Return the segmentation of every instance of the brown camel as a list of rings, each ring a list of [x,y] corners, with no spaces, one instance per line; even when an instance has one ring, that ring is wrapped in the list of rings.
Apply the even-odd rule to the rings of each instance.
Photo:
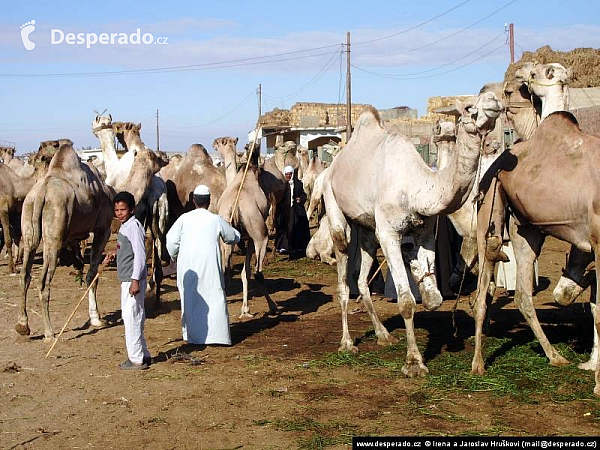
[[[226,220],[231,220],[231,225],[240,231],[242,238],[247,240],[245,260],[241,275],[243,287],[243,301],[241,309],[240,318],[251,317],[248,304],[248,279],[250,274],[252,253],[256,253],[256,260],[254,276],[267,300],[271,314],[277,311],[276,305],[269,296],[264,285],[264,277],[262,273],[264,259],[267,251],[268,235],[266,224],[269,208],[269,203],[264,191],[260,184],[260,174],[261,170],[258,166],[258,151],[253,151],[245,178],[243,169],[239,170],[232,179],[234,163],[227,168],[229,182],[218,203],[218,214]],[[226,162],[235,158],[235,143],[238,139],[226,138],[219,138],[216,145]],[[228,263],[232,249],[232,245],[224,245],[222,261],[225,269]],[[243,184],[241,190],[239,189],[243,178]],[[234,203],[238,197],[237,205]]]
[[[505,211],[508,206],[512,214],[508,229],[513,244],[517,269],[517,281],[514,298],[520,311],[526,319],[552,365],[563,365],[568,363],[549,342],[538,321],[532,301],[533,280],[532,265],[535,258],[539,255],[545,236],[550,235],[570,243],[583,252],[593,252],[596,260],[596,277],[600,269],[600,176],[600,138],[581,132],[575,119],[569,112],[555,112],[547,117],[529,140],[518,144],[509,152],[505,152],[492,166],[484,180],[484,188],[488,188],[478,214],[478,237],[480,273],[478,283],[479,289],[475,310],[476,328],[474,357],[472,363],[472,372],[481,374],[485,371],[482,353],[482,330],[486,309],[486,290],[481,286],[488,286],[492,276],[493,265],[499,256],[505,219]],[[594,395],[600,396],[600,366],[596,363]],[[594,319],[596,330],[600,324],[600,315],[595,307]]]
[[[224,174],[219,171],[214,165],[212,159],[205,148],[200,144],[192,144],[183,158],[172,180],[167,181],[168,197],[171,216],[171,222],[175,220],[182,214],[194,209],[192,194],[194,189],[199,185],[203,184],[209,187],[211,194],[211,203],[208,209],[212,212],[217,212],[217,203],[226,186],[226,180]]]
[[[24,202],[21,222],[24,245],[24,256],[21,280],[22,287],[18,320],[15,328],[18,333],[25,335],[30,333],[26,308],[27,293],[31,279],[31,272],[35,253],[41,239],[43,239],[43,265],[38,280],[39,294],[43,312],[45,338],[50,339],[54,337],[49,315],[50,285],[57,266],[59,253],[66,247],[77,248],[78,243],[87,238],[91,231],[94,235],[91,251],[91,259],[86,281],[89,285],[96,275],[105,245],[109,237],[113,210],[111,199],[113,194],[106,184],[86,165],[81,162],[71,145],[62,145],[51,161],[47,173],[34,186],[28,194]],[[94,327],[103,325],[98,312],[96,300],[97,281],[89,292],[89,314],[91,323]]]
[[[479,96],[475,104],[456,102],[461,115],[457,130],[456,153],[445,169],[434,171],[426,165],[411,142],[405,137],[388,131],[381,124],[379,116],[375,110],[365,111],[358,120],[352,137],[342,152],[338,154],[329,169],[325,182],[324,199],[332,237],[335,246],[338,274],[338,293],[341,305],[343,333],[339,350],[358,351],[350,336],[347,319],[349,288],[347,283],[348,251],[351,227],[356,228],[361,252],[361,267],[358,285],[363,301],[370,316],[380,345],[386,345],[397,340],[385,328],[375,312],[367,283],[367,277],[375,255],[377,237],[395,281],[399,308],[405,324],[407,343],[406,363],[401,371],[408,376],[423,376],[428,372],[416,343],[413,321],[416,303],[410,289],[401,248],[402,237],[409,232],[417,243],[408,254],[412,275],[418,286],[425,307],[430,310],[440,307],[442,298],[437,288],[434,270],[434,236],[433,231],[436,215],[452,213],[464,203],[474,182],[480,155],[479,150],[482,139],[493,126],[502,106],[493,93],[486,93]]]
[[[39,178],[44,174],[50,160],[47,156],[44,155],[32,157],[32,160],[35,164],[35,172],[29,177],[20,176],[13,170],[8,165],[0,163],[0,223],[2,226],[4,242],[6,248],[8,259],[8,269],[10,273],[16,273],[15,260],[13,256],[12,249],[14,238],[19,238],[18,233],[20,229],[21,208],[26,196]]]

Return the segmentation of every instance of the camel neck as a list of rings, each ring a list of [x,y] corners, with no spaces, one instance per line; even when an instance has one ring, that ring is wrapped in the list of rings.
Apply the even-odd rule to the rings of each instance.
[[[552,87],[554,89],[549,90],[546,96],[542,98],[542,107],[541,120],[545,119],[550,114],[557,111],[568,111],[570,100],[569,89],[567,85],[557,85]]]
[[[98,132],[98,136],[102,150],[106,165],[113,169],[118,162],[118,158],[114,144],[115,135],[113,131],[109,129],[105,129]],[[109,167],[106,168],[109,170]]]

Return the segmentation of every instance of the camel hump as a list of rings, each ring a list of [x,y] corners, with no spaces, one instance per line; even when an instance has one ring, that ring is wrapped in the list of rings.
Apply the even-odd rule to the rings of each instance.
[[[53,169],[57,169],[67,171],[69,171],[80,168],[80,161],[79,157],[74,150],[72,144],[67,143],[61,145],[59,149],[55,154],[52,159],[49,166],[49,171]]]
[[[358,131],[358,129],[364,127],[375,127],[383,129],[381,118],[377,110],[373,107],[369,106],[365,110],[359,117],[356,123],[355,127]]]
[[[547,121],[567,121],[577,126],[578,130],[579,128],[579,124],[576,118],[571,112],[565,111],[556,111],[547,116],[548,117],[544,120]]]

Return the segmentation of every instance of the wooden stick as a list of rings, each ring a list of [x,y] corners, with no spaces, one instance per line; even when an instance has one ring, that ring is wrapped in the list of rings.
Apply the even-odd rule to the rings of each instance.
[[[385,263],[386,265],[387,259],[386,261],[385,257],[377,269],[368,282],[367,285],[368,287],[372,283],[374,279],[381,270],[384,265]],[[362,293],[356,300],[357,302],[361,300],[362,298]]]
[[[104,264],[101,264],[96,275],[85,291],[80,300],[62,328],[51,347],[45,356],[47,358],[57,343],[59,339],[68,325],[75,313],[88,293],[90,289],[98,279],[103,270],[105,266]]]
[[[247,161],[242,178],[236,197],[231,213],[229,220],[229,224],[233,220],[241,192],[246,176],[249,166],[250,161],[253,154],[258,134],[259,127],[260,121],[260,117],[255,130],[254,137],[250,151],[247,156]]]

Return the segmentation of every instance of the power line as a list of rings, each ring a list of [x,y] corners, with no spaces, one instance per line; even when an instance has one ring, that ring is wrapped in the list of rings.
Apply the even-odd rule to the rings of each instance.
[[[316,74],[310,79],[307,83],[297,90],[287,95],[283,96],[272,96],[265,94],[265,97],[269,97],[276,100],[284,100],[293,97],[307,89],[311,85],[327,72],[329,68],[332,64],[336,55],[341,54],[341,50],[332,55]]]
[[[362,68],[355,65],[353,67],[363,72],[373,75],[385,78],[401,79],[408,80],[414,80],[419,79],[430,78],[446,74],[468,66],[495,53],[499,49],[506,46],[506,43],[502,43],[501,45],[495,48],[483,55],[467,63],[449,70],[434,74],[422,76],[408,77],[391,77],[379,74]]]
[[[235,106],[222,115],[213,120],[198,125],[186,126],[180,125],[173,122],[163,120],[163,123],[167,123],[179,128],[188,129],[204,127],[215,123],[230,115],[232,113],[238,109],[248,101],[250,97],[256,94],[256,89],[254,89]]]
[[[266,64],[311,58],[331,54],[331,52],[326,52],[309,55],[262,61],[254,61],[257,59],[262,59],[271,58],[277,55],[247,58],[215,63],[209,63],[181,66],[176,66],[145,69],[136,69],[116,71],[94,72],[53,73],[38,73],[34,74],[30,73],[12,74],[0,74],[0,77],[77,77],[100,76],[137,74],[165,73],[218,69],[255,65],[260,64]],[[285,55],[290,54],[309,51],[310,50],[301,50],[282,53],[278,55]],[[315,49],[337,47],[341,44],[333,44],[321,47]]]
[[[418,24],[398,32],[385,36],[378,38],[373,39],[354,43],[353,45],[357,45],[370,43],[379,41],[401,35],[418,28],[439,18],[464,5],[472,0],[465,0],[457,5],[437,15]]]
[[[478,20],[455,32],[438,39],[432,42],[410,49],[406,50],[402,52],[392,54],[376,55],[372,55],[372,57],[385,57],[396,56],[420,50],[434,45],[440,42],[444,41],[461,33],[486,20],[509,6],[519,0],[511,0],[499,8],[482,18]]]
[[[408,73],[404,74],[389,74],[379,73],[372,71],[368,71],[355,65],[352,66],[356,68],[365,72],[385,78],[398,79],[409,79],[414,76],[419,75],[437,70],[441,68],[449,66],[468,57],[484,48],[492,43],[505,34],[503,30],[503,32],[496,36],[492,39],[476,49],[448,63],[429,69],[417,72]]]

